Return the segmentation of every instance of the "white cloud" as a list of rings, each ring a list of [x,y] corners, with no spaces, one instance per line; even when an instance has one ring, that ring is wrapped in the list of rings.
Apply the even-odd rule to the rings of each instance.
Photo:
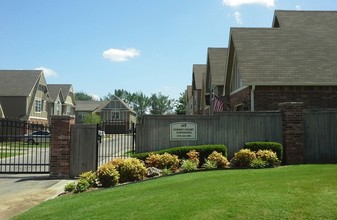
[[[94,100],[99,101],[100,100],[100,96],[96,94],[91,93],[89,94],[93,99]]]
[[[35,68],[35,70],[43,70],[44,75],[46,78],[49,77],[57,77],[58,75],[58,73],[51,69],[44,67],[37,67],[39,68]]]
[[[296,7],[296,10],[301,10],[301,6],[299,5],[294,6]]]
[[[140,55],[140,51],[133,48],[128,48],[124,50],[111,48],[103,52],[103,58],[110,60],[114,62],[123,62]]]
[[[275,0],[223,0],[223,4],[232,7],[238,7],[245,4],[259,4],[267,7],[271,7],[275,6]]]
[[[240,12],[236,11],[235,12],[234,14],[233,14],[237,23],[239,24],[243,24],[243,22],[242,17]]]

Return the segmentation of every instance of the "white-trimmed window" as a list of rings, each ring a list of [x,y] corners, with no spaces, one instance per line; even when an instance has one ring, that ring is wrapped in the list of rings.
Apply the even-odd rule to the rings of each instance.
[[[35,98],[35,111],[36,113],[40,113],[42,110],[42,100],[37,98],[36,100]]]

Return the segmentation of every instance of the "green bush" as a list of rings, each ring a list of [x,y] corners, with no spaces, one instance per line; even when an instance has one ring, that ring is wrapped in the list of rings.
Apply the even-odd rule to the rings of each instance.
[[[229,164],[229,163],[226,157],[222,155],[221,151],[219,154],[217,151],[213,151],[207,158],[207,160],[212,161],[214,161],[216,163],[216,167],[219,168],[224,168],[228,166]]]
[[[146,177],[147,173],[147,170],[143,162],[138,159],[134,158],[130,158],[126,159],[116,159],[110,162],[109,163],[113,165],[119,173],[119,182],[121,183],[135,181],[142,180]]]
[[[147,167],[155,167],[159,169],[164,169],[166,168],[174,170],[178,168],[180,160],[179,161],[178,156],[167,153],[162,153],[164,154],[151,154],[145,159],[145,163]]]
[[[255,158],[257,159],[253,159],[249,165],[252,168],[257,169],[264,168],[268,166],[268,163],[260,158]]]
[[[73,182],[69,182],[71,183],[67,183],[64,188],[65,192],[73,192],[75,189],[75,183]]]
[[[234,156],[231,161],[232,166],[245,167],[249,167],[250,163],[255,159],[256,159],[256,154],[250,150],[248,149],[241,149],[240,151],[235,153]]]
[[[280,165],[279,164],[280,162],[277,157],[276,153],[270,150],[258,150],[260,151],[256,152],[256,157],[266,162],[268,166]]]
[[[94,187],[97,186],[97,178],[96,173],[91,171],[86,171],[88,172],[83,172],[80,176],[79,175],[80,179],[84,179],[88,182],[90,187]]]
[[[185,172],[189,172],[195,170],[199,169],[198,168],[198,162],[191,160],[187,159],[189,160],[182,160],[181,167],[180,166],[181,171]]]
[[[90,186],[89,182],[85,179],[79,179],[79,180],[75,185],[75,187],[74,192],[76,193],[80,193],[86,191]]]
[[[116,169],[110,162],[99,167],[96,173],[99,183],[104,187],[109,187],[117,185],[119,181],[119,173]]]
[[[212,160],[207,160],[206,158],[204,165],[203,163],[202,168],[207,169],[205,170],[210,170],[218,168],[217,167],[217,162]]]
[[[243,148],[245,149],[249,149],[256,152],[259,150],[271,150],[277,154],[277,158],[281,160],[283,159],[283,148],[282,144],[275,142],[248,142],[247,144],[246,142]]]
[[[147,157],[151,154],[162,154],[167,153],[177,155],[179,159],[188,159],[186,156],[189,151],[194,150],[200,153],[199,158],[200,161],[204,161],[213,151],[221,152],[226,158],[227,156],[227,146],[225,145],[200,145],[196,146],[184,146],[172,148],[167,149],[154,152],[148,152],[136,154],[132,156],[141,160],[145,161]]]

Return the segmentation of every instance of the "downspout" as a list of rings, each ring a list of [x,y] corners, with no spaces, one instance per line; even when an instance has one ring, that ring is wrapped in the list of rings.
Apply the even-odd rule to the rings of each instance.
[[[254,100],[255,86],[256,85],[252,85],[252,87],[250,95],[251,96],[250,99],[251,99],[250,102],[250,106],[251,112],[254,112],[254,104],[255,106]]]

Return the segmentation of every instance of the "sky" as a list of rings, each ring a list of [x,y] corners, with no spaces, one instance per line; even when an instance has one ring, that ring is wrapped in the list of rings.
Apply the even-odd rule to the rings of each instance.
[[[173,99],[178,99],[181,95],[192,82],[192,70],[193,64],[206,64],[207,48],[212,47],[228,47],[229,32],[231,27],[271,27],[275,10],[337,10],[337,0],[143,0],[25,0],[0,0],[0,69],[7,70],[26,70],[43,69],[48,84],[72,84],[75,92],[85,92],[97,98],[102,98],[116,89],[123,89],[129,92],[142,92],[148,96],[154,93],[161,93]]]

